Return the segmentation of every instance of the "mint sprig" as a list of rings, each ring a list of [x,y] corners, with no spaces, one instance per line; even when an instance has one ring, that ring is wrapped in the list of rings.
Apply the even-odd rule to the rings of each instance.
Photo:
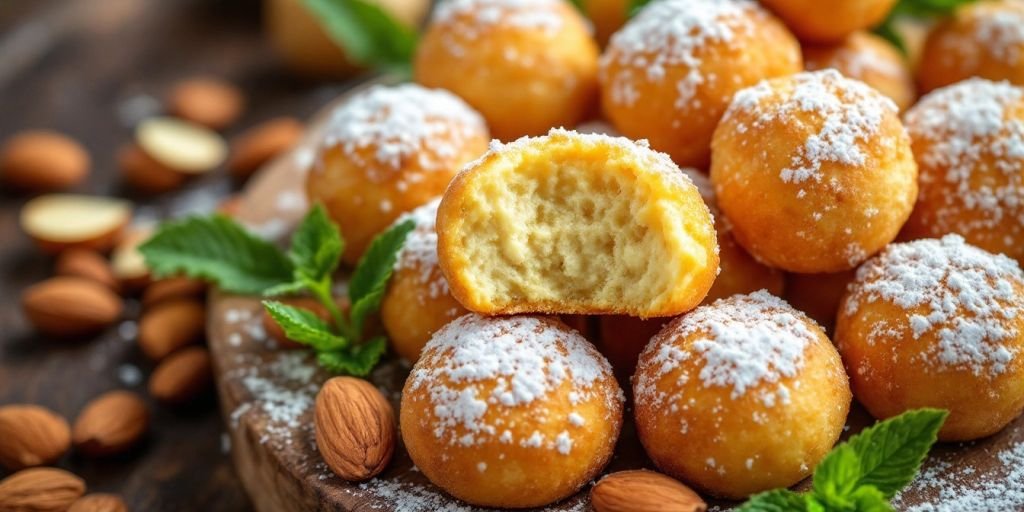
[[[782,512],[795,511],[818,512],[888,512],[893,510],[888,501],[901,489],[910,483],[937,437],[938,432],[948,415],[947,411],[932,409],[920,409],[907,412],[876,424],[838,445],[819,463],[814,472],[812,491],[803,494],[783,489],[773,490],[755,495],[736,510],[743,512]]]
[[[316,17],[330,38],[356,63],[382,71],[389,71],[409,76],[412,60],[419,38],[417,31],[401,23],[379,5],[366,0],[304,0],[305,7]]]
[[[311,311],[274,300],[264,300],[263,304],[268,313],[282,328],[289,339],[308,346],[317,353],[317,361],[330,372],[364,376],[372,370],[386,350],[386,338],[378,336],[363,341],[363,332],[368,317],[377,312],[398,254],[408,234],[416,226],[412,220],[397,224],[374,239],[352,275],[349,290],[350,307],[346,312],[337,306],[333,296],[333,277],[344,249],[344,241],[337,227],[330,219],[322,205],[317,204],[308,212],[294,233],[288,251],[282,251],[276,246],[249,233],[235,221],[225,216],[195,217],[165,224],[139,249],[155,276],[182,275],[208,280],[228,292],[268,296],[307,294],[313,296],[329,314],[329,322]]]
[[[898,48],[902,53],[907,54],[908,50],[900,32],[896,28],[896,22],[899,18],[906,17],[925,19],[944,17],[951,15],[959,6],[974,2],[976,0],[900,0],[881,23],[872,29],[872,32],[888,41]]]

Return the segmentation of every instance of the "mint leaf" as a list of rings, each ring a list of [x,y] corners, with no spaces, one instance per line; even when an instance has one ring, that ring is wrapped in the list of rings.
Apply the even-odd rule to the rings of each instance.
[[[418,41],[417,32],[395,20],[390,14],[379,6],[366,0],[304,0],[305,5],[318,19],[328,35],[344,50],[346,55],[359,64],[379,69],[408,72]]]
[[[139,247],[147,265],[155,276],[180,275],[211,281],[225,291],[246,294],[258,294],[269,288],[292,280],[293,265],[276,246],[247,232],[242,226],[228,217],[219,214],[209,217],[191,217],[163,224],[151,238]]]
[[[293,295],[301,293],[307,290],[308,288],[304,282],[298,281],[300,282],[289,282],[273,286],[263,291],[262,295],[265,297],[275,297],[285,295]]]
[[[349,283],[349,296],[352,307],[350,316],[353,332],[360,336],[365,319],[379,308],[387,283],[393,271],[397,257],[408,235],[416,227],[412,218],[391,227],[376,237],[363,255],[353,273]]]
[[[746,502],[735,510],[738,512],[802,512],[808,510],[805,496],[786,489],[778,489],[754,495]]]
[[[263,301],[263,305],[275,322],[282,327],[286,335],[290,340],[307,345],[319,352],[324,351],[338,350],[347,347],[348,341],[332,333],[327,323],[322,320],[309,310],[287,305],[276,301]]]
[[[855,512],[894,512],[893,507],[889,504],[888,499],[883,493],[873,486],[863,486],[856,490],[851,497]]]
[[[338,266],[339,259],[344,249],[344,243],[338,228],[330,218],[322,204],[317,203],[310,210],[303,219],[292,237],[291,244],[288,252],[288,256],[295,268],[296,273],[315,282],[319,282],[331,276]]]
[[[320,365],[334,373],[343,373],[356,376],[366,376],[376,365],[385,352],[387,347],[386,338],[378,336],[360,345],[354,346],[347,350],[324,352],[318,353],[318,361]]]
[[[858,474],[853,489],[863,486],[872,486],[879,490],[886,499],[891,498],[912,480],[931,447],[936,441],[938,432],[948,415],[948,411],[933,409],[919,409],[906,412],[893,418],[880,422],[849,439],[846,444],[855,452],[859,461]],[[816,491],[818,476],[816,472],[815,477],[815,487]]]
[[[896,19],[903,17],[912,17],[924,19],[947,16],[953,13],[957,7],[974,2],[976,0],[900,0],[881,23],[872,29],[873,33],[885,39],[894,45],[905,55],[909,52],[900,32],[896,28]]]
[[[823,504],[834,509],[841,509],[851,506],[850,498],[857,486],[861,475],[860,460],[855,450],[847,444],[840,444],[833,449],[818,465],[815,470],[813,480],[813,489],[815,497]]]
[[[627,4],[627,19],[631,18],[634,16],[648,4],[652,0],[630,0]]]

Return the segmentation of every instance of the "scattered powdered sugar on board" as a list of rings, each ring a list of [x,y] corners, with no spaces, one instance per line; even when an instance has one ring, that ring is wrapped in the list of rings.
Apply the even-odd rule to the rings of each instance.
[[[426,88],[412,83],[393,86],[375,86],[355,95],[340,106],[332,115],[324,134],[323,147],[340,146],[348,158],[363,166],[369,180],[379,181],[403,169],[412,158],[422,171],[451,171],[452,162],[460,155],[468,138],[486,136],[487,130],[482,117],[458,97],[444,90]],[[404,179],[415,180],[416,176],[410,175]],[[369,153],[371,162],[362,155]]]
[[[437,243],[438,237],[435,227],[438,206],[441,198],[437,198],[403,215],[396,221],[396,225],[410,219],[414,221],[415,227],[413,231],[409,233],[396,259],[395,270],[409,269],[417,272],[419,284],[427,286],[429,298],[438,298],[449,293],[448,283],[439,269],[437,250]]]
[[[1021,335],[1014,326],[1015,320],[1022,312],[1022,298],[1014,291],[1024,285],[1024,277],[1016,261],[1002,255],[994,255],[969,245],[959,235],[947,235],[940,240],[930,239],[889,245],[883,252],[860,267],[855,280],[850,286],[844,312],[849,315],[855,314],[862,304],[883,301],[912,312],[905,321],[897,319],[903,332],[909,330],[915,339],[927,334],[934,337],[934,341],[921,357],[936,369],[969,369],[977,376],[996,376],[1005,371],[1007,366],[1018,355],[1012,341]],[[892,342],[894,337],[898,340],[901,329],[889,325],[873,332],[870,343]]]
[[[825,162],[854,167],[867,165],[868,155],[863,148],[876,144],[890,144],[885,140],[880,140],[882,123],[888,115],[895,116],[899,110],[893,101],[861,82],[844,77],[833,68],[819,71],[800,73],[789,77],[766,80],[736,93],[722,121],[742,113],[754,118],[751,126],[741,125],[740,130],[766,129],[772,121],[807,123],[812,132],[792,157],[790,165],[780,171],[780,178],[786,183],[801,183],[811,180],[821,182],[824,177],[821,168]]]
[[[238,381],[251,396],[242,402],[231,415],[232,423],[236,426],[242,417],[248,414],[260,414],[264,421],[260,443],[271,443],[278,448],[297,442],[296,434],[312,434],[311,413],[320,385],[314,378],[317,370],[315,360],[308,351],[283,351],[273,355],[271,359],[241,367],[226,374],[224,378]]]
[[[410,391],[425,391],[432,405],[432,414],[425,418],[437,438],[451,445],[473,446],[499,442],[549,449],[566,455],[571,450],[573,423],[567,416],[550,420],[565,423],[566,433],[556,439],[545,439],[537,430],[527,439],[514,439],[511,431],[502,428],[502,416],[538,401],[542,404],[567,382],[571,385],[570,402],[576,404],[595,399],[622,402],[622,393],[608,393],[606,381],[611,378],[611,367],[592,345],[576,332],[550,320],[533,316],[490,317],[468,314],[455,320],[433,335],[411,373],[407,385]],[[619,406],[609,403],[609,410]]]
[[[375,479],[358,484],[358,491],[346,489],[349,494],[356,494],[360,492],[369,493],[382,501],[367,506],[368,510],[386,510],[390,512],[483,512],[495,510],[476,507],[459,502],[445,494],[437,488],[416,483],[397,480]],[[570,503],[563,503],[559,504],[558,510],[566,512],[585,512],[590,510],[587,500],[576,498],[569,498]]]
[[[663,0],[649,4],[612,37],[601,61],[601,77],[612,92],[612,99],[617,103],[630,106],[640,99],[635,84],[638,79],[658,84],[664,81],[669,68],[682,68],[687,72],[674,86],[677,92],[676,107],[684,108],[694,104],[694,97],[699,85],[729,79],[705,74],[702,69],[704,49],[711,46],[733,48],[745,43],[738,35],[748,35],[754,32],[754,24],[767,17],[766,13],[754,3],[744,0]],[[621,69],[615,76],[608,76],[608,68],[613,64]]]
[[[1005,82],[993,82],[977,77],[931,92],[906,113],[906,125],[918,151],[917,157],[922,165],[921,179],[922,197],[933,197],[927,191],[939,181],[955,186],[956,193],[944,194],[930,223],[941,231],[967,233],[1004,226],[1013,235],[1020,235],[1024,221],[1024,88]],[[1017,246],[1012,235],[1008,248]],[[963,215],[964,209],[981,215]]]
[[[672,406],[683,397],[658,391],[657,382],[662,376],[685,367],[681,364],[694,358],[700,359],[694,367],[695,375],[684,373],[680,378],[681,384],[698,377],[704,386],[731,388],[731,397],[736,400],[755,388],[761,401],[768,407],[789,401],[789,389],[779,381],[797,376],[803,366],[805,348],[816,341],[816,335],[808,326],[808,319],[780,299],[763,290],[747,295],[737,295],[703,306],[674,320],[654,338],[641,355],[641,362],[652,367],[653,371],[638,372],[636,378],[636,402]],[[679,342],[691,336],[693,341],[684,346]]]
[[[893,499],[894,508],[907,512],[926,512],[1005,511],[1024,510],[1024,442],[1016,442],[990,456],[1000,464],[992,470],[984,472],[967,463],[955,465],[944,460],[932,459],[926,462],[922,470],[911,484]],[[922,494],[935,496],[925,503],[910,502],[909,496],[917,496]],[[975,446],[970,449],[980,449]]]

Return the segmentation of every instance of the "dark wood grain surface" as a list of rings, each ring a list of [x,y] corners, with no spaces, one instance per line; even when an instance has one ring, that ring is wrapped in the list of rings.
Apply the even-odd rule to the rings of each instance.
[[[241,120],[227,134],[282,113],[304,117],[344,89],[344,84],[317,84],[288,76],[260,34],[259,2],[251,0],[4,0],[0,2],[0,141],[25,128],[51,128],[67,133],[87,146],[93,160],[92,175],[77,191],[133,197],[120,188],[115,163],[116,148],[129,140],[132,122],[148,111],[175,80],[197,74],[220,76],[240,85],[248,95],[249,107]],[[130,321],[94,339],[59,343],[34,334],[22,317],[18,298],[23,288],[50,275],[53,261],[39,254],[17,227],[17,214],[25,198],[3,190],[0,201],[0,404],[28,402],[44,405],[72,420],[87,401],[108,389],[125,388],[143,392],[151,366],[139,353],[132,335]],[[84,477],[90,490],[120,493],[134,511],[218,510],[229,511],[252,509],[231,464],[224,429],[213,397],[186,410],[170,410],[151,402],[154,423],[145,443],[125,456],[96,462],[69,454],[58,464]],[[173,194],[153,199],[137,198],[141,215],[151,217],[210,207],[217,196],[227,194],[232,186],[221,171]],[[135,383],[118,375],[139,368],[144,379]]]

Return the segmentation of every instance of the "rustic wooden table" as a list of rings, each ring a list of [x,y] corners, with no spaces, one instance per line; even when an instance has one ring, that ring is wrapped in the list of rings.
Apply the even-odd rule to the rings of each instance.
[[[159,107],[158,99],[173,81],[196,74],[218,75],[239,85],[248,93],[249,106],[244,117],[227,135],[263,119],[284,114],[306,117],[345,88],[344,84],[312,83],[293,77],[283,69],[260,34],[259,2],[248,0],[3,0],[0,4],[0,141],[24,128],[49,128],[65,132],[85,144],[93,159],[92,175],[78,192],[133,197],[119,186],[115,157],[117,148],[129,139],[132,123]],[[17,215],[25,198],[0,190],[0,368],[0,404],[27,402],[45,405],[71,420],[88,400],[109,389],[125,388],[143,392],[151,365],[140,355],[133,338],[134,323],[129,321],[92,340],[61,344],[36,335],[25,323],[18,303],[21,289],[50,275],[53,260],[41,256],[17,227]],[[229,461],[227,439],[213,397],[186,410],[169,410],[151,402],[152,429],[145,443],[125,456],[97,462],[69,454],[58,465],[84,477],[90,490],[119,493],[134,511],[189,510],[235,511],[252,509]],[[220,171],[176,193],[153,199],[139,199],[138,215],[157,218],[194,209],[206,209],[232,188]]]

